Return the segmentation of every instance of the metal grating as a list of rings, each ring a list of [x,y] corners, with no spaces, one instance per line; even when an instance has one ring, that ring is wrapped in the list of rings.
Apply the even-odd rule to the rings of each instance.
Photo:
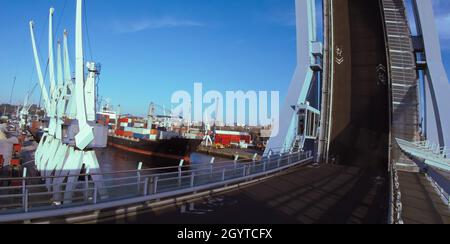
[[[398,138],[409,141],[416,141],[420,140],[419,129],[419,123],[420,119],[419,110],[418,87],[418,81],[413,43],[406,12],[403,0],[382,0],[388,51],[389,53],[389,64],[391,84],[392,108],[392,124],[391,130],[394,144],[395,144],[394,138]],[[397,164],[401,168],[414,168],[414,163],[405,155],[401,151],[397,145],[394,145],[392,151],[392,156],[391,160]]]

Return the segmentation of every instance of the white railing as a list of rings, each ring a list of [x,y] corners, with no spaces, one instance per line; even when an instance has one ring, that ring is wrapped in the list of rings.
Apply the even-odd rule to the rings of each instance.
[[[0,179],[0,222],[27,220],[27,213],[44,213],[32,215],[36,217],[54,216],[57,209],[63,214],[65,210],[69,210],[79,207],[86,209],[97,210],[108,207],[118,207],[122,204],[130,204],[176,197],[211,189],[215,189],[256,179],[299,165],[312,162],[312,152],[288,152],[268,155],[263,157],[258,161],[236,161],[196,165],[150,169],[143,169],[106,173],[101,174],[104,187],[100,190],[92,179],[96,175],[90,174],[70,175],[62,179],[58,177],[36,177],[8,178]],[[53,182],[62,182],[56,187],[47,187]],[[70,178],[77,178],[76,182],[66,181]],[[66,191],[66,187],[73,190]],[[102,195],[101,192],[108,192]]]
[[[395,139],[400,147],[405,153],[410,155],[424,160],[425,164],[441,169],[441,170],[450,171],[450,161],[449,154],[446,147],[441,147],[437,144],[434,144],[427,141],[417,142],[410,142],[399,139]]]

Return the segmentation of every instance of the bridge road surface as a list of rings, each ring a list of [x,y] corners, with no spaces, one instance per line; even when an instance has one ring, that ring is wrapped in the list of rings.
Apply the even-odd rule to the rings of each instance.
[[[325,165],[319,167],[307,166],[297,167],[261,182],[248,185],[235,190],[194,200],[194,204],[186,203],[184,207],[175,205],[157,209],[145,209],[129,216],[116,217],[110,216],[108,209],[98,215],[97,222],[109,224],[116,223],[163,224],[297,224],[326,224],[331,223],[344,224],[387,223],[388,201],[387,193],[388,183],[386,178],[379,178],[370,171],[353,167]]]
[[[334,57],[332,73],[333,93],[331,117],[330,140],[330,158],[342,165],[353,166],[364,168],[369,168],[382,174],[387,171],[389,159],[389,128],[390,121],[389,110],[389,96],[387,80],[381,81],[377,69],[380,64],[386,66],[387,60],[382,18],[380,10],[379,1],[341,0],[333,2],[333,53]]]
[[[420,173],[398,172],[399,178],[400,188],[402,195],[403,212],[402,217],[405,224],[450,224],[450,210],[448,205],[444,204],[444,202],[433,187],[424,174]],[[449,177],[447,172],[442,174],[447,174],[446,178]]]

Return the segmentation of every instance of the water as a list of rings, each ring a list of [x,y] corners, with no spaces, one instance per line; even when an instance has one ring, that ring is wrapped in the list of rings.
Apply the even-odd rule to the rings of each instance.
[[[120,171],[135,170],[138,168],[139,162],[143,163],[142,168],[146,169],[162,167],[178,166],[180,162],[175,162],[174,160],[164,159],[159,159],[151,157],[147,157],[134,154],[122,151],[118,149],[112,148],[107,148],[103,149],[96,150],[100,166],[103,172],[115,172]],[[193,166],[201,164],[210,163],[212,156],[207,155],[199,153],[193,153],[191,156],[191,165]],[[228,161],[230,160],[215,157],[215,162],[219,163],[221,162]]]

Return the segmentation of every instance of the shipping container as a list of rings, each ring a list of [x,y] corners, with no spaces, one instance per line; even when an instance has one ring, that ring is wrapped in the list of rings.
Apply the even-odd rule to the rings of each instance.
[[[221,144],[227,146],[229,146],[233,144],[240,144],[243,142],[249,144],[250,144],[251,140],[251,136],[245,133],[234,132],[232,133],[220,133],[215,135],[215,140],[214,140],[216,144]]]
[[[139,128],[144,128],[144,123],[134,123],[134,127]]]
[[[133,132],[125,131],[123,135],[125,137],[131,137],[129,138],[133,137],[134,133]]]
[[[139,134],[136,133],[134,134],[133,135],[134,138],[143,139],[149,139],[149,135]]]

